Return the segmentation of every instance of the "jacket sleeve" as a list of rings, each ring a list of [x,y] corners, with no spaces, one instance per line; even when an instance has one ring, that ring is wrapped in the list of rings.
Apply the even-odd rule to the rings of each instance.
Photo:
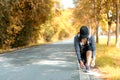
[[[96,43],[94,37],[95,36],[91,36],[91,44],[93,52],[92,53],[92,58],[95,58],[96,56]]]
[[[74,46],[75,50],[79,63],[80,63],[81,58],[80,49],[79,42],[77,36],[75,36],[74,39]]]

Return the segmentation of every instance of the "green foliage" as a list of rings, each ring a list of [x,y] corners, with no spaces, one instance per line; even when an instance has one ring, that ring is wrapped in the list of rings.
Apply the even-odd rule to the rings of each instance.
[[[43,28],[44,30],[44,32],[40,35],[43,35],[44,40],[48,42],[49,41],[51,41],[51,39],[55,33],[54,28],[54,26],[52,26],[51,21],[47,21],[43,26],[42,30]]]
[[[71,34],[65,31],[67,30],[61,30],[59,34],[59,39],[61,39],[65,37],[69,37],[70,35]]]

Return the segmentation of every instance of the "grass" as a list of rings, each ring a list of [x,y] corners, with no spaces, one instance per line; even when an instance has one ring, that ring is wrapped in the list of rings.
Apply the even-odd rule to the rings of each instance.
[[[115,39],[113,38],[112,38],[110,43],[112,44],[108,47],[107,44],[106,46],[107,40],[106,38],[102,39],[104,38],[100,38],[100,42],[101,43],[97,44],[97,53],[96,64],[99,68],[102,73],[105,74],[104,77],[105,78],[107,78],[104,80],[120,80],[120,55],[119,51],[120,53],[120,48],[116,48],[114,44],[115,43]]]

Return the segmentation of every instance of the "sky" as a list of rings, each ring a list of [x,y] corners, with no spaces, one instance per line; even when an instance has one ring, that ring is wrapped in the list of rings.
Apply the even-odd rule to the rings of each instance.
[[[73,8],[74,7],[73,0],[61,0],[61,4],[63,4],[65,9],[68,8]]]

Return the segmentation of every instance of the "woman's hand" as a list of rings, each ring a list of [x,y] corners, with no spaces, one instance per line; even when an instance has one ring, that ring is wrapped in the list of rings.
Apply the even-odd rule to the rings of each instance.
[[[95,58],[93,58],[91,62],[91,67],[95,67]]]
[[[85,68],[85,66],[83,62],[84,61],[80,61],[80,66],[81,68]]]

